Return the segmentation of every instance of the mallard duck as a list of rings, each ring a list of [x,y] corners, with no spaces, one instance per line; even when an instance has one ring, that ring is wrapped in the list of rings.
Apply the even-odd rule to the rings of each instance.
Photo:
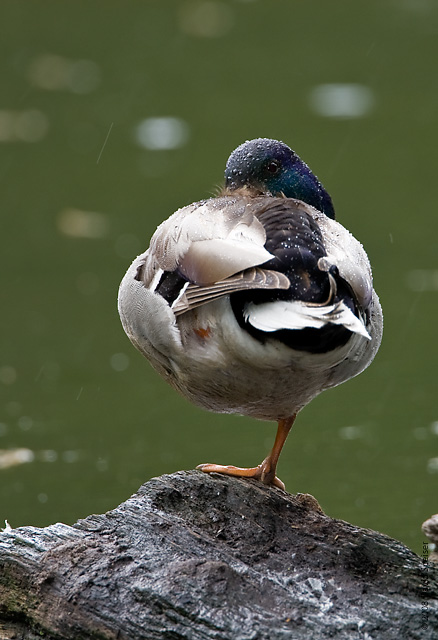
[[[122,326],[133,344],[172,386],[193,403],[213,412],[236,413],[279,423],[273,449],[261,464],[251,469],[207,463],[197,466],[203,471],[251,478],[285,489],[275,472],[279,455],[298,412],[318,394],[359,374],[371,363],[380,345],[383,321],[381,307],[373,286],[370,265],[362,245],[336,220],[331,197],[307,165],[287,145],[279,141],[261,138],[243,143],[231,155],[226,165],[224,189],[220,195],[180,208],[156,229],[147,251],[136,258],[123,278],[119,292],[118,305]]]

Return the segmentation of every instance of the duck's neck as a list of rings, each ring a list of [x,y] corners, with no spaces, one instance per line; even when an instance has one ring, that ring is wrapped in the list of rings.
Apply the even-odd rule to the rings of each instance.
[[[330,218],[335,219],[335,212],[331,197],[317,178],[303,162],[302,166],[298,167],[275,186],[275,194],[273,189],[271,192],[276,195],[282,192],[286,197],[295,198],[303,201],[321,211]]]

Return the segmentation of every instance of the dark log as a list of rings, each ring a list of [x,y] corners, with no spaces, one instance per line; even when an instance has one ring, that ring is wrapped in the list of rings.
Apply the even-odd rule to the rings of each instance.
[[[419,557],[401,543],[386,536],[324,515],[314,497],[305,494],[291,495],[253,481],[191,471],[154,478],[142,486],[137,493],[114,510],[102,515],[92,515],[72,526],[57,524],[44,528],[24,527],[0,532],[0,638],[103,639],[205,639],[211,640],[356,639],[370,640],[431,639],[438,638],[438,572],[435,566]]]

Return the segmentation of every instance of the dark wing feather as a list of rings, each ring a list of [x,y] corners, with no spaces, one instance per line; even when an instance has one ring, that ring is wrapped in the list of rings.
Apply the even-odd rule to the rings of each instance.
[[[201,286],[190,283],[185,290],[172,306],[175,315],[179,315],[189,310],[209,302],[220,297],[239,291],[255,289],[288,289],[290,286],[290,280],[286,275],[276,271],[261,269],[263,268],[255,267],[240,272],[226,279],[207,286]]]

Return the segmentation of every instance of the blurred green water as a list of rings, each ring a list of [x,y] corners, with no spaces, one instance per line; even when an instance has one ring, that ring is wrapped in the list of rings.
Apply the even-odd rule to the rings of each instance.
[[[12,526],[66,522],[114,507],[149,477],[210,461],[248,465],[259,463],[273,443],[275,426],[233,416],[216,416],[192,407],[162,382],[125,338],[116,311],[117,286],[132,258],[146,247],[156,225],[180,206],[215,193],[230,151],[245,139],[262,136],[284,139],[309,163],[333,196],[339,220],[361,240],[369,253],[385,315],[384,343],[374,364],[360,377],[319,397],[301,413],[280,460],[279,474],[289,490],[314,493],[328,514],[389,533],[421,552],[421,522],[437,510],[438,437],[436,316],[438,308],[437,228],[435,182],[438,129],[438,85],[436,79],[438,8],[431,0],[322,1],[304,3],[292,0],[208,2],[204,1],[121,2],[69,1],[61,3],[16,0],[0,3],[1,78],[0,107],[1,298],[0,407],[0,450],[30,449],[32,462],[0,469],[0,522],[6,518]],[[168,149],[153,149],[157,121],[141,145],[137,127],[148,118],[171,118],[164,121]],[[320,85],[347,85],[347,94],[329,92]]]

